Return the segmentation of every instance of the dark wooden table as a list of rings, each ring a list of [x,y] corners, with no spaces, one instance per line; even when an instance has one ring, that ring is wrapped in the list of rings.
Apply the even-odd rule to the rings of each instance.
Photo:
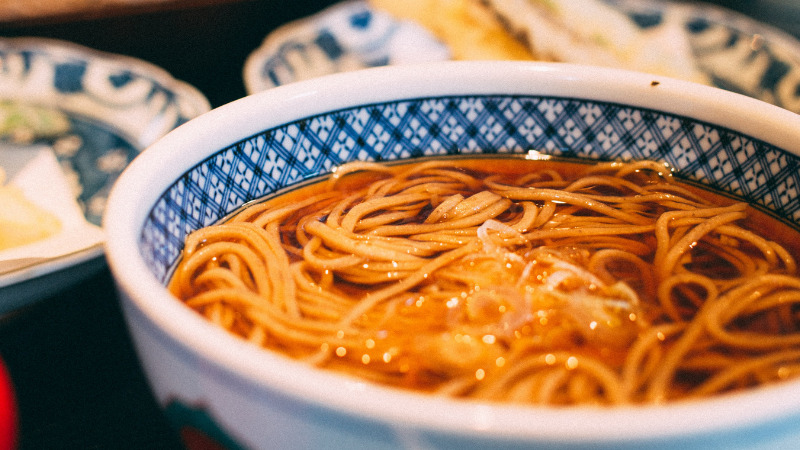
[[[19,407],[20,449],[114,449],[123,448],[162,449],[181,448],[180,441],[160,412],[149,390],[128,336],[109,272],[105,269],[76,286],[69,287],[31,308],[0,321],[0,354],[5,361],[13,381]],[[39,36],[63,39],[101,50],[138,57],[163,67],[176,77],[199,88],[216,107],[245,95],[241,72],[245,59],[271,30],[288,21],[309,15],[335,2],[307,0],[286,2],[274,0],[220,1],[203,0],[199,5],[185,2],[178,8],[121,12],[89,17],[60,18],[21,23],[0,23],[0,36]],[[800,36],[800,13],[760,7],[779,0],[717,0],[720,4],[747,13]]]

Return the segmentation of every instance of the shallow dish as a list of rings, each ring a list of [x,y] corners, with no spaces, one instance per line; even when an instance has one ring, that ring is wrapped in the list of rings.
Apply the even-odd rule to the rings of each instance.
[[[666,41],[685,40],[690,46],[694,65],[713,85],[800,112],[800,43],[787,34],[735,12],[710,4],[644,0],[605,0],[628,17],[640,29],[664,34]],[[448,49],[431,34],[415,23],[397,20],[383,12],[374,10],[365,0],[348,0],[335,5],[315,15],[285,25],[266,36],[261,46],[248,57],[243,70],[244,81],[249,94],[284,84],[326,74],[376,66],[445,60],[450,58]]]
[[[103,235],[99,227],[109,189],[118,175],[140,151],[177,126],[210,109],[207,99],[194,88],[173,78],[162,69],[140,60],[96,51],[66,42],[35,38],[0,39],[0,162],[12,184],[19,184],[26,196],[60,218],[63,226],[60,233],[46,240],[0,252],[0,314],[15,310],[92,273],[103,266],[102,250]],[[25,181],[15,179],[18,174]],[[54,128],[52,122],[61,122]]]
[[[105,218],[108,261],[120,291],[126,320],[157,400],[184,435],[199,435],[227,445],[254,448],[526,448],[533,446],[633,448],[648,446],[684,448],[767,448],[800,446],[800,382],[795,381],[711,399],[656,406],[610,408],[544,408],[465,402],[399,391],[311,368],[302,363],[257,348],[213,326],[168,293],[165,285],[188,232],[216,221],[246,202],[354,159],[407,159],[431,154],[529,152],[597,159],[657,159],[669,162],[686,177],[724,189],[771,210],[796,225],[800,222],[797,168],[800,164],[800,116],[772,105],[718,89],[623,71],[556,64],[451,62],[417,66],[386,67],[329,76],[272,89],[228,104],[188,123],[163,138],[129,166],[113,188]]]

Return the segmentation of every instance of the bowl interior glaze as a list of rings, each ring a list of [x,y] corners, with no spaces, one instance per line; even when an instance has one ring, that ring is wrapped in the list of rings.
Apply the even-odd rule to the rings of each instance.
[[[384,388],[316,370],[248,344],[210,324],[168,294],[165,287],[188,232],[216,222],[244,204],[353,160],[399,160],[438,155],[494,154],[551,155],[592,160],[655,159],[669,163],[681,177],[739,196],[796,226],[800,223],[800,115],[743,96],[707,87],[634,73],[556,64],[447,62],[428,65],[378,68],[291,84],[244,98],[187,123],[151,147],[130,166],[115,187],[106,217],[109,262],[123,296],[129,323],[149,336],[138,348],[144,357],[158,345],[187,364],[174,372],[216,378],[255,403],[275,395],[292,411],[310,407],[318,421],[307,425],[313,429],[326,420],[350,424],[363,420],[375,428],[394,427],[428,434],[430,443],[509,444],[652,443],[758,443],[767,436],[800,440],[789,424],[800,420],[800,385],[796,382],[708,400],[673,405],[611,409],[551,409],[465,403]],[[167,392],[171,374],[155,360],[149,374],[160,395],[174,399],[178,394]]]
[[[683,177],[741,197],[796,223],[800,218],[798,156],[768,143],[691,118],[608,102],[526,95],[465,95],[403,100],[359,106],[307,117],[263,131],[218,151],[181,176],[157,201],[143,228],[140,249],[158,279],[165,283],[170,268],[177,259],[188,231],[215,223],[248,201],[262,197],[292,184],[330,171],[333,167],[352,160],[388,161],[440,155],[493,154],[527,154],[532,151],[547,155],[596,160],[649,159],[667,162]]]

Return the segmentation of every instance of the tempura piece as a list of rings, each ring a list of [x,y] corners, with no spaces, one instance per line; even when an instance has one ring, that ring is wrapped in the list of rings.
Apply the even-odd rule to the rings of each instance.
[[[377,9],[384,11],[399,19],[415,21],[430,31],[450,49],[453,59],[462,60],[528,60],[535,59],[533,54],[523,45],[506,32],[493,13],[486,9],[478,0],[410,0],[406,1],[386,0],[370,0],[370,4]]]
[[[690,46],[682,30],[676,25],[679,21],[666,20],[661,25],[645,29],[640,28],[624,13],[600,0],[482,0],[485,5],[498,16],[511,35],[519,37],[531,51],[545,60],[628,69],[708,84],[709,80],[695,66]]]
[[[5,171],[0,167],[0,250],[21,246],[52,236],[59,232],[61,228],[61,222],[55,215],[43,209],[30,201],[20,189],[14,186],[5,185]]]
[[[451,52],[453,60],[535,60],[620,68],[709,84],[710,80],[695,64],[691,47],[679,20],[667,19],[657,26],[641,28],[626,14],[600,0],[414,0],[401,2],[390,0],[368,0],[374,8],[388,13],[400,20],[412,20],[433,33]],[[677,14],[667,10],[663,14]]]

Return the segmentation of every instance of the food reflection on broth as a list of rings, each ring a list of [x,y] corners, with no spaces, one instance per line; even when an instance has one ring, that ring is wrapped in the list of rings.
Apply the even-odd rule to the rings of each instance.
[[[675,181],[665,164],[646,162],[588,164],[498,157],[436,160],[396,165],[360,162],[341,165],[330,178],[246,207],[227,221],[191,233],[170,284],[171,291],[208,319],[255,343],[322,367],[359,376],[382,384],[456,397],[546,405],[658,403],[732,391],[796,376],[800,370],[800,280],[795,273],[793,230],[742,203]]]

